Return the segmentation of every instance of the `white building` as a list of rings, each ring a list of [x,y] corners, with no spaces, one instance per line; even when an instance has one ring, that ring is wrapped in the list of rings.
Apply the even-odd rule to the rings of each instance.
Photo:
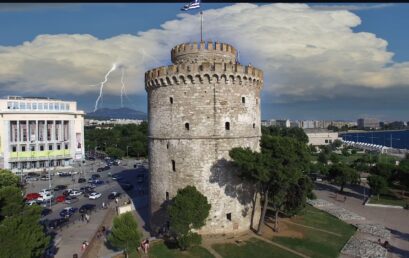
[[[341,139],[343,138],[339,137],[338,132],[331,132],[326,130],[314,129],[306,129],[304,130],[309,140],[308,144],[310,145],[310,144],[314,146],[327,145],[332,143],[336,140],[343,140]]]
[[[44,170],[47,167],[59,167],[68,166],[83,159],[84,155],[84,112],[77,110],[76,102],[45,98],[31,97],[8,97],[5,99],[0,99],[0,168],[10,169],[13,171],[19,171],[23,170],[23,172]]]
[[[276,126],[288,128],[290,128],[290,120],[288,119],[284,119],[286,120],[276,120]]]

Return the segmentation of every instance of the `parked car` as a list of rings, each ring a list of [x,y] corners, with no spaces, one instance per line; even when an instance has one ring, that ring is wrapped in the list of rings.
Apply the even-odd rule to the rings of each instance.
[[[102,168],[97,168],[97,172],[103,172],[105,170]]]
[[[52,178],[48,175],[42,175],[40,178],[40,180],[44,181],[49,180]]]
[[[77,171],[71,171],[71,173],[70,171],[71,175],[76,175],[80,173]]]
[[[64,208],[60,213],[60,216],[64,218],[68,218],[72,216],[77,210],[77,208],[69,207]]]
[[[36,177],[29,176],[25,177],[25,180],[28,181],[38,181],[39,179],[39,177]]]
[[[63,195],[58,196],[56,198],[56,202],[65,202],[66,197]]]
[[[34,177],[40,177],[40,174],[33,172],[29,172],[27,175],[27,176]]]
[[[50,193],[48,194],[42,194],[41,197],[40,196],[37,200],[41,202],[46,202],[47,200],[47,202],[53,199],[54,197],[54,195]]]
[[[25,199],[28,201],[35,200],[40,197],[42,196],[38,193],[30,193],[26,195]]]
[[[120,197],[121,193],[117,192],[112,192],[108,195],[108,199],[114,199],[118,197]]]
[[[88,184],[88,188],[89,187],[92,189],[96,188],[98,186],[92,183],[93,181],[92,182]]]
[[[39,193],[40,195],[47,194],[51,194],[52,193],[52,189],[42,189]]]
[[[34,205],[38,205],[39,203],[39,201],[37,200],[32,200],[24,202],[27,203],[25,204],[31,206]]]
[[[66,189],[62,194],[65,196],[69,196],[70,192],[71,194],[72,189]]]
[[[61,227],[68,223],[68,219],[66,218],[57,218],[59,219],[55,219],[48,221],[46,221],[45,225],[47,226],[45,227],[52,229],[56,229]]]
[[[104,181],[99,179],[94,179],[96,180],[93,180],[92,184],[99,185],[105,184],[104,183]]]
[[[93,192],[94,193],[90,193],[88,198],[91,199],[92,199],[94,200],[99,198],[103,195],[101,193]]]
[[[69,194],[69,196],[75,196],[73,197],[79,196],[83,193],[82,192],[78,190],[72,190]]]
[[[79,199],[77,197],[73,196],[68,196],[66,197],[64,202],[68,204],[74,203],[79,201]]]
[[[96,207],[96,205],[94,204],[85,204],[81,206],[79,210],[79,213],[88,213],[86,212],[91,211],[95,209]]]
[[[57,185],[56,187],[55,185],[54,191],[58,191],[66,189],[68,187],[65,185]]]
[[[48,215],[52,213],[52,210],[48,208],[44,208],[41,212],[41,217],[47,216]]]
[[[78,183],[85,183],[86,181],[86,179],[84,178],[79,178],[78,181]]]
[[[105,170],[109,170],[111,168],[110,165],[107,165],[102,168]],[[112,165],[112,164],[111,163],[111,165]]]
[[[92,174],[91,177],[93,180],[96,179],[100,178],[102,177],[98,174]]]

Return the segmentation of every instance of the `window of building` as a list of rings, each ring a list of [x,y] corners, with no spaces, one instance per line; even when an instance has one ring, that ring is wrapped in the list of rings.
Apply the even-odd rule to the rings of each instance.
[[[7,102],[7,109],[12,109],[12,102]]]
[[[32,108],[33,110],[37,110],[37,103],[32,103]]]
[[[26,146],[22,145],[24,146],[21,146],[21,151],[24,152],[26,151]]]
[[[65,104],[65,109],[68,110],[69,110],[69,104]]]
[[[49,150],[53,150],[53,145],[49,145],[48,148]]]
[[[225,122],[225,130],[230,130],[230,122]]]
[[[175,160],[172,160],[172,171],[176,171],[175,162]]]
[[[169,148],[169,141],[166,146],[167,148],[168,150]]]
[[[19,109],[19,103],[17,102],[13,102],[13,109]]]
[[[242,97],[242,102],[244,105],[245,101],[245,97]]]
[[[22,110],[26,109],[26,103],[22,102],[20,104],[20,109],[24,109]]]
[[[17,151],[17,147],[16,146],[12,146],[12,152],[16,152]]]
[[[226,216],[227,220],[232,221],[232,214],[231,213],[227,213]]]
[[[48,103],[48,110],[54,110],[54,106],[53,103]]]
[[[60,150],[61,149],[61,145],[59,144],[57,144],[57,150]]]
[[[55,110],[59,110],[59,103],[54,103],[54,108]]]
[[[26,108],[27,110],[31,110],[31,103],[26,103]]]
[[[68,149],[68,143],[65,143],[65,149]]]
[[[43,103],[38,103],[38,108],[39,110],[43,110]]]
[[[166,201],[169,201],[169,192],[166,192]]]
[[[326,138],[325,143],[328,143],[328,140]]]
[[[255,127],[255,123],[253,123],[253,130]]]
[[[40,146],[40,151],[44,151],[44,145],[40,145],[39,148]]]
[[[35,146],[33,145],[31,146],[30,147],[30,151],[35,151]]]
[[[185,123],[185,128],[186,130],[190,130],[190,128],[189,123]]]
[[[170,99],[170,104],[173,104],[173,97],[170,97],[169,101]]]

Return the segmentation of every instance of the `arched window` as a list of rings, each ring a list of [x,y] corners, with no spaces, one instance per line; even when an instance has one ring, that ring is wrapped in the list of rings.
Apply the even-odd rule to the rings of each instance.
[[[255,123],[253,123],[253,128],[255,128]]]
[[[175,160],[170,161],[172,162],[172,171],[176,171],[175,162]]]
[[[244,105],[245,101],[245,97],[242,97],[242,102]]]
[[[188,130],[190,129],[189,123],[185,123],[185,129]]]
[[[225,130],[230,130],[230,122],[225,122]]]

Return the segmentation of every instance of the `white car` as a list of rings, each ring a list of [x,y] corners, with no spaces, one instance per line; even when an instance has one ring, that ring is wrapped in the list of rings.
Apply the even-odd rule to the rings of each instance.
[[[78,171],[71,171],[71,173],[70,171],[71,175],[75,175],[79,173]]]
[[[30,206],[35,205],[39,204],[38,203],[38,201],[36,200],[29,200],[31,201],[27,201],[26,204]]]
[[[48,194],[42,194],[42,196],[38,198],[37,197],[37,201],[38,201],[42,202],[52,200],[50,199],[54,198],[54,195],[50,193]]]
[[[77,196],[75,197],[82,195],[82,192],[81,191],[73,190],[69,193],[69,196]]]
[[[93,192],[89,195],[89,199],[94,199],[94,200],[99,198],[103,195],[101,193]]]
[[[52,193],[52,189],[42,189],[39,193],[40,195],[44,195],[45,193],[45,195],[50,194]]]

